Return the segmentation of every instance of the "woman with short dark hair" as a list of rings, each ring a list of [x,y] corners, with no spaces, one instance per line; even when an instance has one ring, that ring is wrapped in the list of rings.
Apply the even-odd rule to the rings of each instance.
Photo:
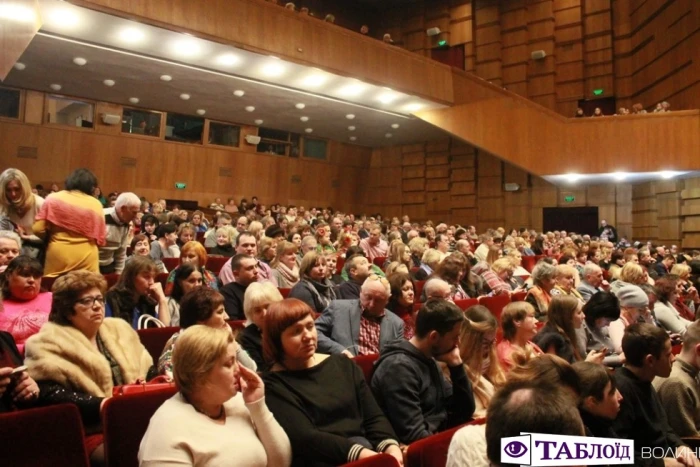
[[[44,274],[50,277],[56,277],[73,270],[86,270],[99,273],[99,262],[98,247],[106,244],[106,225],[102,205],[92,194],[97,182],[96,176],[86,169],[78,169],[67,177],[64,190],[54,193],[47,197],[37,215],[33,228],[34,233],[47,244]]]

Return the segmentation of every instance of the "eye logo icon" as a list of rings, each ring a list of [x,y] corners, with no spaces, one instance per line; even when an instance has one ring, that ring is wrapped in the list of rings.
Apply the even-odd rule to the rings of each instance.
[[[509,443],[504,447],[504,452],[509,456],[513,458],[518,458],[522,456],[528,452],[528,447],[523,443],[519,441],[513,441]]]

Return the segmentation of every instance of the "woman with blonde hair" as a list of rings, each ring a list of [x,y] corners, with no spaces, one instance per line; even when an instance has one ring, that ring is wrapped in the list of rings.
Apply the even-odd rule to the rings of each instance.
[[[36,216],[44,202],[43,198],[33,193],[29,180],[23,172],[14,168],[9,168],[0,173],[0,230],[15,231],[20,237],[22,241],[22,254],[33,258],[37,258],[43,246],[42,240],[34,234],[32,229]]]
[[[388,264],[385,271],[387,277],[393,274],[398,273],[409,274],[409,268],[404,264],[399,262],[393,261]]]
[[[196,230],[192,223],[184,222],[178,225],[177,232],[177,245],[182,249],[185,244],[191,241],[196,241]]]
[[[411,261],[411,252],[408,246],[401,241],[397,240],[390,244],[390,250],[389,255],[384,266],[389,266],[387,265],[393,262],[396,262],[400,264],[404,264],[409,270],[412,266]]]
[[[277,248],[278,244],[277,240],[269,237],[262,237],[258,242],[258,259],[266,264],[270,265],[274,260],[276,256]]]
[[[442,258],[442,254],[438,250],[430,248],[426,250],[423,254],[421,261],[421,265],[419,269],[415,274],[415,278],[419,281],[426,280],[429,276],[433,274],[435,269],[438,267]]]
[[[490,400],[498,388],[505,383],[506,377],[499,361],[495,343],[498,325],[497,321],[487,308],[481,305],[471,307],[465,311],[466,320],[462,326],[459,342],[460,351],[467,375],[471,380],[476,407],[473,417],[478,418],[485,416]]]
[[[247,231],[255,237],[257,241],[261,240],[264,234],[264,229],[262,223],[258,221],[254,221],[252,222],[251,222],[247,230]]]
[[[556,266],[555,279],[555,285],[551,291],[552,297],[559,295],[572,296],[583,302],[583,298],[576,288],[576,283],[578,276],[577,268],[564,264],[560,264]]]
[[[683,317],[691,321],[695,320],[696,313],[700,305],[700,298],[696,289],[689,280],[690,278],[691,268],[688,264],[682,263],[681,264],[675,263],[671,269],[670,274],[671,277],[678,277],[678,285],[679,293],[675,303],[675,307]]]
[[[280,241],[277,245],[277,251],[274,259],[270,265],[272,269],[272,278],[278,288],[293,288],[299,281],[299,268],[296,261],[298,249],[297,244],[287,241]]]
[[[216,238],[216,245],[209,250],[209,255],[216,256],[231,257],[237,254],[234,247],[235,237],[239,234],[234,227],[228,225],[217,228],[215,232]]]
[[[151,419],[140,446],[138,457],[140,466],[175,464],[201,466],[240,465],[261,467],[270,466],[290,466],[292,457],[291,448],[288,437],[266,405],[264,384],[256,372],[240,365],[237,359],[237,346],[230,332],[201,325],[194,325],[180,337],[173,351],[173,376],[179,392],[160,406]]]
[[[424,238],[420,237],[415,237],[409,241],[408,245],[411,255],[412,267],[419,268],[422,264],[422,257],[424,253],[428,247],[428,240]]]
[[[522,365],[535,356],[542,355],[542,350],[531,340],[537,334],[535,311],[531,304],[523,301],[509,303],[503,310],[501,316],[501,324],[503,335],[503,339],[496,347],[498,358],[502,368],[507,372],[515,366]]]
[[[617,294],[624,286],[631,285],[641,285],[646,283],[646,275],[643,267],[636,263],[628,262],[621,268],[619,279],[613,282],[610,286],[610,292]]]
[[[263,283],[255,282],[248,286],[245,292],[243,305],[246,322],[245,328],[239,334],[237,338],[238,342],[241,346],[255,362],[259,370],[261,371],[267,368],[263,357],[262,348],[262,331],[264,319],[270,305],[282,301],[283,297],[275,286],[268,282]]]

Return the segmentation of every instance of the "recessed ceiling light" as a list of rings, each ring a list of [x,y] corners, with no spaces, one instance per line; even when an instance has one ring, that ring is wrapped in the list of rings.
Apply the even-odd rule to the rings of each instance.
[[[312,133],[313,131],[313,129],[311,128],[306,128],[305,131],[307,133]]]
[[[309,119],[309,117],[308,116],[304,116],[300,117],[300,119],[302,122],[307,122]]]
[[[355,118],[355,115],[353,114],[347,114],[346,117],[347,119],[351,120]]]
[[[201,46],[197,41],[193,39],[188,38],[178,40],[172,43],[171,50],[178,55],[186,57],[191,57],[200,53],[201,51]]]
[[[255,107],[253,106],[246,106],[245,109],[247,112],[251,112],[255,111]]]
[[[130,99],[129,97],[129,102],[133,104],[138,104],[139,102],[139,98],[135,97],[131,97]]]
[[[659,172],[659,176],[660,175],[662,179],[670,179],[676,176],[677,175],[675,172],[671,171],[663,171]]]
[[[302,81],[302,85],[309,87],[318,87],[322,85],[326,82],[328,78],[324,75],[320,73],[315,73],[317,74],[312,74],[305,77]]]
[[[423,104],[419,103],[412,103],[405,106],[405,110],[410,112],[414,112],[419,110],[423,108],[424,106]]]
[[[79,66],[83,66],[87,64],[87,60],[84,58],[80,57],[76,57],[73,59],[73,63]]]
[[[245,92],[242,90],[237,90],[233,91],[233,94],[238,97],[241,97],[245,95]]]
[[[14,64],[14,68],[19,71],[25,70],[26,66],[24,63],[20,62],[17,62]]]
[[[391,138],[393,136],[392,133],[386,133],[385,136],[387,138]]]
[[[378,96],[377,100],[382,103],[385,104],[389,104],[396,100],[399,96],[398,94],[391,91],[387,91]]]
[[[365,91],[366,87],[365,84],[355,83],[344,86],[338,90],[339,94],[345,97],[356,97],[360,95]]]
[[[197,108],[196,113],[201,116],[205,114],[206,112],[206,110],[204,109],[198,109]]]
[[[180,98],[183,100],[189,100],[191,96],[189,94],[185,93],[184,93],[180,95]]]
[[[286,70],[283,64],[276,62],[270,62],[261,67],[261,71],[265,76],[270,77],[278,77],[284,74]]]
[[[299,103],[295,104],[295,107],[300,110],[305,108],[306,106],[306,105],[302,103]]]
[[[33,9],[24,5],[9,3],[5,2],[0,9],[0,19],[3,19],[19,23],[31,23],[35,22],[36,16]]]
[[[256,119],[255,122],[256,125],[262,125],[264,121],[261,119]]]
[[[399,124],[395,123],[390,126],[394,129],[398,129],[400,126]]]
[[[140,29],[133,27],[128,27],[123,29],[119,33],[119,39],[123,42],[133,44],[138,43],[144,41],[146,36],[144,32]]]
[[[351,131],[355,131],[356,127],[354,126],[348,126],[348,130]]]
[[[627,173],[623,172],[614,172],[616,173],[612,173],[613,178],[618,181],[622,181],[626,179],[628,175]]]
[[[51,83],[50,88],[55,91],[60,91],[62,88],[63,87],[59,84],[52,84]]]
[[[355,136],[351,136],[349,139],[352,141],[356,141],[357,139],[357,137]]]
[[[172,80],[172,76],[165,74],[160,76],[160,80],[167,82],[171,81]]]
[[[115,85],[115,81],[110,79],[107,79],[103,81],[103,84],[109,87],[111,87]]]
[[[79,18],[76,13],[72,10],[68,8],[55,8],[50,15],[49,18],[53,26],[58,27],[63,29],[70,28],[77,25],[79,22]]]
[[[582,177],[580,174],[572,173],[566,175],[566,180],[571,183],[575,183],[581,179]]]
[[[236,55],[229,53],[218,56],[216,60],[216,63],[222,66],[234,66],[240,62],[240,58]]]

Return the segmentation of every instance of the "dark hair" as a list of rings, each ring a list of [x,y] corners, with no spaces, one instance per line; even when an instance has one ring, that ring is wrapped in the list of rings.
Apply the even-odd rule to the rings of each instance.
[[[647,323],[634,323],[626,328],[622,341],[622,349],[626,358],[626,363],[636,367],[642,367],[646,356],[651,355],[655,358],[659,358],[665,347],[666,342],[671,338],[668,335],[663,329]]]
[[[313,310],[306,303],[294,298],[289,298],[279,302],[271,303],[263,321],[263,327],[262,348],[265,361],[270,364],[284,361],[284,352],[281,337],[283,332],[289,327],[308,316],[313,316]]]
[[[431,331],[437,331],[440,335],[444,335],[453,329],[455,325],[463,322],[465,318],[463,313],[460,308],[453,303],[442,299],[429,299],[420,309],[416,317],[415,330],[415,335],[420,338],[426,338]]]
[[[391,290],[391,295],[386,308],[394,313],[400,306],[399,301],[402,295],[402,287],[407,281],[412,283],[415,292],[415,284],[409,274],[398,272],[396,272],[387,277]],[[414,299],[415,301],[415,294]]]
[[[155,215],[151,214],[147,214],[142,217],[141,221],[141,225],[143,226],[147,223],[151,224],[152,226],[153,224],[156,229],[158,227],[160,223],[158,219]]]
[[[601,291],[591,296],[588,302],[584,305],[583,310],[587,325],[591,328],[595,328],[595,321],[600,318],[606,318],[612,321],[619,319],[620,315],[620,306],[618,298],[613,293]]]
[[[183,297],[180,302],[180,327],[184,329],[198,323],[209,319],[217,308],[224,303],[224,297],[219,292],[209,288],[201,287],[190,292]]]
[[[138,234],[133,237],[130,246],[132,250],[136,247],[137,243],[138,243],[145,240],[150,242],[147,236],[143,234]]]
[[[252,256],[245,254],[240,253],[233,256],[230,261],[231,271],[238,271],[240,268],[243,260],[247,259],[251,259],[255,260],[256,259]]]
[[[580,384],[580,400],[582,401],[587,397],[591,396],[598,401],[602,401],[604,397],[604,391],[609,382],[614,392],[616,387],[614,379],[609,371],[603,365],[591,362],[581,361],[571,365],[578,375]]]
[[[676,290],[677,280],[677,275],[676,278],[664,276],[656,280],[654,286],[656,293],[658,301],[664,303],[668,303],[671,296]]]
[[[193,272],[196,271],[203,272],[199,268],[189,263],[181,264],[174,271],[173,283],[173,287],[170,297],[179,302],[183,297],[184,293],[183,289],[181,285],[181,281],[188,279]]]
[[[95,175],[89,170],[85,168],[80,168],[72,172],[65,180],[65,189],[69,191],[75,190],[80,191],[92,197],[95,186],[98,186],[98,181]]]
[[[616,264],[616,262],[625,258],[625,257],[624,253],[618,250],[616,250],[611,254],[610,263],[611,264]]]
[[[177,228],[176,224],[171,222],[167,222],[159,225],[155,230],[155,234],[158,239],[163,238],[167,235],[177,232]]]
[[[584,435],[584,427],[577,406],[571,392],[559,385],[548,385],[532,381],[508,383],[494,395],[489,404],[487,415],[486,431],[487,453],[489,460],[497,465],[501,465],[501,438],[518,436],[523,432],[527,432],[579,436]]]
[[[353,256],[359,255],[364,256],[366,256],[366,254],[362,248],[358,245],[354,245],[347,248],[346,253],[346,261],[347,261]]]
[[[459,276],[461,272],[464,272],[465,268],[465,262],[458,257],[453,255],[445,257],[438,265],[435,271],[435,276],[442,279],[451,285],[458,285]]]
[[[66,326],[71,325],[70,317],[75,315],[74,307],[80,295],[90,289],[97,287],[104,296],[107,286],[107,284],[103,276],[97,273],[83,270],[72,271],[58,278],[54,283],[52,289],[52,301],[51,310],[49,316],[49,321]]]
[[[580,354],[577,344],[577,339],[573,321],[573,317],[580,305],[580,301],[576,297],[567,295],[555,295],[551,301],[547,312],[548,316],[548,323],[544,326],[552,327],[564,337],[572,348],[575,359],[580,361],[583,356]]]
[[[562,265],[563,264],[567,264],[569,261],[574,260],[575,262],[575,258],[569,254],[565,254],[561,256],[558,261],[558,264]]]
[[[243,231],[238,234],[238,235],[235,240],[235,247],[241,246],[240,245],[240,239],[244,236],[248,236],[252,237],[256,239],[256,245],[257,243],[257,239],[254,234],[249,231]],[[240,216],[243,217],[245,216]]]
[[[26,255],[20,255],[13,259],[7,266],[6,270],[0,277],[0,286],[2,290],[2,295],[3,299],[11,298],[12,297],[9,286],[10,276],[15,273],[21,275],[28,276],[30,275],[35,278],[40,280],[43,275],[43,267],[39,261]]]

